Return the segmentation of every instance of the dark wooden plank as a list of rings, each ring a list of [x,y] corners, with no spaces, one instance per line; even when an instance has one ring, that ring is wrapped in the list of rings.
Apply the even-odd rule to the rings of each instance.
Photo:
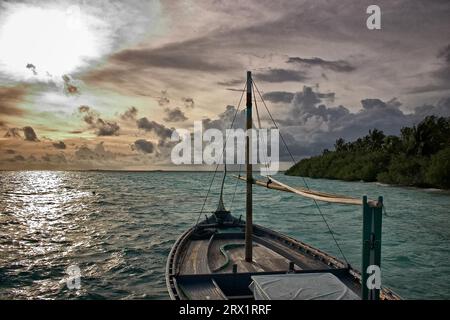
[[[180,274],[200,274],[209,273],[209,270],[207,258],[208,244],[208,240],[192,240],[188,245],[187,251],[184,255],[184,258],[180,267]]]
[[[179,280],[178,284],[186,298],[190,300],[222,300],[226,299],[226,298],[222,291],[216,285],[213,279],[209,279],[205,278],[201,279],[200,278],[193,281],[185,281]]]

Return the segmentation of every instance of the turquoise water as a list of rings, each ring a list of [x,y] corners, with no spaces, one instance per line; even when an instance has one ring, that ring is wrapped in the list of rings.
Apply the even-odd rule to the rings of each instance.
[[[175,239],[196,220],[213,173],[183,172],[62,172],[0,172],[0,299],[28,299],[32,298],[55,299],[168,299],[164,276],[166,258]],[[450,221],[450,194],[439,190],[424,190],[385,186],[376,184],[307,179],[309,187],[320,190],[356,196],[367,194],[372,198],[384,195],[387,214],[383,219],[382,283],[408,299],[450,299]],[[338,250],[312,201],[290,194],[254,187],[254,222],[300,239],[339,257]],[[352,206],[321,204],[321,208],[348,260],[354,266],[360,266],[362,217],[360,208]],[[66,283],[67,277],[66,268],[72,265],[79,266],[81,274],[81,289],[69,289]],[[244,215],[244,183],[238,182],[232,209],[235,216]],[[230,210],[236,180],[231,177],[227,179],[225,203]],[[210,211],[215,208],[220,179],[217,175],[206,209]],[[279,179],[299,186],[303,186],[301,178],[279,175]]]

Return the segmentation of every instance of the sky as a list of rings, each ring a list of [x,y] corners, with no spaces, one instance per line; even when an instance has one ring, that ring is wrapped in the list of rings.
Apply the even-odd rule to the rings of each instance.
[[[293,1],[254,0],[240,1],[201,0],[91,1],[42,1],[0,1],[0,169],[11,170],[47,169],[63,170],[76,169],[147,170],[172,168],[170,153],[174,143],[169,140],[174,129],[192,129],[194,121],[202,121],[205,127],[228,128],[237,108],[247,70],[252,71],[254,80],[296,159],[318,154],[325,148],[331,148],[339,136],[350,141],[366,134],[375,127],[389,134],[398,134],[402,127],[416,124],[427,115],[450,116],[450,2],[446,0],[333,1],[329,0]],[[370,30],[366,27],[367,7],[376,3],[381,9],[381,30]],[[261,106],[260,114],[264,125],[271,126],[269,118]],[[286,152],[280,146],[281,160],[288,160]]]

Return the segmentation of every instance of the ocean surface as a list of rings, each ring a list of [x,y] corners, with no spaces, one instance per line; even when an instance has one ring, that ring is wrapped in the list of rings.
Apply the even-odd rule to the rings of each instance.
[[[0,299],[168,299],[164,275],[166,258],[176,238],[196,221],[213,174],[208,172],[74,172],[32,171],[28,172],[0,172]],[[450,193],[438,190],[425,190],[387,186],[374,183],[362,183],[307,179],[309,186],[314,189],[356,196],[367,194],[372,198],[383,195],[387,213],[383,217],[382,284],[389,287],[406,299],[450,299]],[[313,202],[291,194],[254,187],[254,221],[304,241],[339,257],[339,252]],[[362,219],[361,207],[318,203],[350,263],[355,266],[360,267]],[[225,205],[237,216],[245,215],[245,184],[229,176],[226,181]],[[217,175],[205,207],[207,212],[216,208],[221,175]],[[69,266],[80,269],[80,288],[75,289],[67,271]],[[303,186],[302,178],[279,175],[279,179],[292,185]]]

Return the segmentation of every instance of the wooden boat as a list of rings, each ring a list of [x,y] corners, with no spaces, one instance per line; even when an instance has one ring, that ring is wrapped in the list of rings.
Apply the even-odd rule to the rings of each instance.
[[[360,272],[345,262],[305,243],[263,226],[252,224],[252,186],[256,185],[283,192],[289,192],[308,197],[316,201],[324,201],[354,205],[363,205],[363,249],[362,270],[366,270],[370,266],[380,266],[381,254],[381,231],[382,197],[375,201],[368,201],[366,197],[359,199],[303,189],[293,188],[271,177],[266,181],[255,180],[252,176],[252,166],[249,162],[250,142],[247,138],[246,167],[246,177],[238,176],[239,179],[246,181],[247,186],[246,199],[246,217],[245,221],[235,217],[225,209],[221,193],[218,209],[203,221],[197,223],[182,234],[174,244],[168,258],[166,269],[166,281],[170,298],[178,300],[268,299],[376,299],[397,300],[399,296],[387,288],[365,286],[371,274]],[[247,99],[247,130],[253,125],[251,117],[253,84],[250,71],[248,72],[246,85]]]

